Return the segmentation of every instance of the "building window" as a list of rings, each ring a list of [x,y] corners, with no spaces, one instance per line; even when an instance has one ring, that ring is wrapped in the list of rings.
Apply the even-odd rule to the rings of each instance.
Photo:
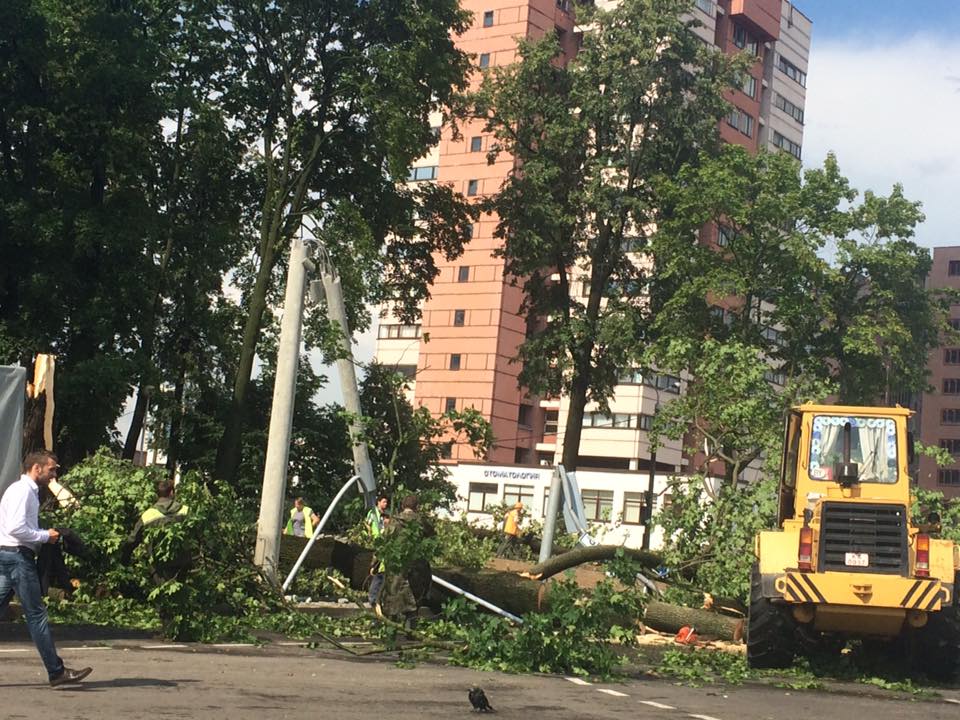
[[[470,152],[482,152],[482,137],[477,136],[471,138],[470,145]]]
[[[779,148],[787,151],[799,160],[801,157],[802,148],[799,144],[787,138],[778,132],[774,131],[773,136],[773,144]]]
[[[457,282],[467,282],[469,279],[470,270],[469,266],[460,266],[458,269],[458,273]]]
[[[777,66],[780,71],[799,84],[804,87],[806,86],[806,73],[802,71],[796,66],[787,60],[782,55],[778,57]]]
[[[752,137],[753,129],[753,117],[742,110],[738,108],[733,108],[726,118],[728,125],[736,129],[742,134],[748,137]]]
[[[940,469],[938,475],[938,485],[949,485],[953,486],[960,485],[960,470],[956,469]]]
[[[599,490],[585,490],[581,490],[581,498],[584,504],[585,516],[588,521],[606,522],[610,520],[612,514],[613,504],[613,491]]]
[[[695,4],[697,8],[709,16],[713,17],[715,13],[715,3],[711,0],[696,0]]]
[[[569,13],[572,5],[572,0],[556,0],[556,7],[565,13]]]
[[[471,223],[469,223],[464,226],[464,236],[467,241],[472,240],[474,235],[474,225]]]
[[[545,412],[544,431],[544,435],[556,435],[558,431],[558,424],[559,410],[548,410]]]
[[[955,365],[960,364],[960,349],[956,348],[949,348],[944,350],[944,364],[949,365]]]
[[[618,378],[618,384],[625,385],[637,385],[642,384],[666,392],[673,394],[679,394],[680,384],[680,378],[672,375],[659,373],[651,373],[645,377],[640,369],[632,369],[621,373]]]
[[[644,501],[645,493],[639,492],[625,492],[623,508],[621,519],[623,524],[634,525],[639,525],[643,524],[645,503]]]
[[[584,413],[581,427],[588,428],[636,429],[649,430],[652,422],[652,416],[627,413],[618,413],[608,414],[597,412]]]
[[[730,228],[723,225],[719,225],[718,228],[717,244],[721,247],[728,247],[735,238],[737,234]]]
[[[408,181],[416,181],[414,182],[435,180],[437,176],[438,166],[426,166],[424,167],[417,167],[411,168],[408,178]]]
[[[956,331],[960,331],[960,318],[952,318],[948,319],[948,323],[951,328]]]
[[[479,67],[482,69],[488,68],[490,65],[490,53],[482,53],[479,57]]]
[[[504,490],[503,503],[511,508],[515,503],[520,502],[528,509],[532,507],[532,501],[534,497],[534,487],[523,485],[505,485]]]
[[[453,325],[459,327],[465,326],[465,310],[455,310],[454,313]]]
[[[941,416],[941,425],[956,425],[960,424],[960,408],[949,408],[942,410]]]
[[[943,380],[942,389],[942,394],[947,395],[956,395],[960,394],[960,378],[947,378]]]
[[[384,324],[379,326],[378,331],[378,338],[383,339],[398,339],[396,338],[411,339],[421,337],[421,325]]]
[[[445,401],[445,408],[444,412],[447,413],[456,412],[456,398],[452,397],[448,397]]]
[[[786,376],[784,372],[780,371],[768,370],[764,372],[764,378],[767,382],[783,387],[786,383]]]
[[[433,136],[435,142],[439,142],[441,137],[442,125],[437,125],[435,126],[431,126],[431,132]]]
[[[758,47],[757,41],[743,26],[734,25],[733,39],[734,45],[740,49],[753,55],[757,55]]]
[[[451,354],[450,358],[449,367],[450,370],[460,370],[461,366],[461,354]]]
[[[453,441],[443,443],[440,447],[440,459],[452,459],[452,455]]]
[[[468,493],[468,511],[486,513],[491,505],[497,504],[498,498],[498,485],[495,483],[470,483]]]
[[[939,444],[940,448],[947,450],[950,454],[955,455],[960,454],[960,439],[954,438],[947,439],[940,439]]]
[[[478,193],[478,179],[469,179],[467,185],[467,196],[476,196]]]
[[[774,94],[774,105],[781,110],[794,119],[802,125],[804,122],[804,110],[785,98],[779,94]]]
[[[415,379],[417,370],[417,366],[413,364],[402,364],[395,366],[395,371],[407,379]]]
[[[532,427],[532,420],[533,408],[531,405],[521,404],[518,409],[518,425],[522,427]]]
[[[948,264],[948,275],[953,276],[960,275],[960,260],[951,260]]]
[[[483,27],[489,27],[493,26],[494,22],[494,11],[490,10],[484,12],[483,17]]]
[[[756,97],[757,81],[752,75],[746,74],[740,85],[740,88],[743,93],[752,99]]]

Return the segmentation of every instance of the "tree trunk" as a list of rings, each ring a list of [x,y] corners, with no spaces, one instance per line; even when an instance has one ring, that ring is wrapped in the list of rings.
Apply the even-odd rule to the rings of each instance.
[[[675,633],[685,626],[692,627],[698,635],[738,642],[743,637],[744,621],[706,610],[689,608],[651,600],[647,605],[643,620],[646,625],[662,632]]]
[[[582,430],[582,424],[589,381],[588,375],[576,367],[569,396],[568,415],[565,426],[563,442],[563,449],[561,462],[568,473],[577,470],[579,458],[579,452]]]
[[[135,405],[121,457],[125,460],[134,460],[139,439],[142,431],[149,401],[149,388],[146,370],[141,376]],[[152,349],[149,354],[152,358]]]
[[[628,548],[617,545],[600,545],[589,547],[580,547],[550,558],[530,569],[529,577],[538,580],[544,580],[567,569],[586,563],[613,559],[621,549],[626,556],[638,562],[645,567],[656,567],[662,564],[662,556],[656,553]]]
[[[232,482],[235,478],[241,459],[241,441],[247,393],[252,374],[253,363],[261,330],[263,317],[266,307],[266,297],[275,260],[275,242],[266,242],[255,285],[250,300],[249,312],[247,316],[238,366],[235,378],[233,395],[218,449],[214,474],[217,478]]]
[[[186,361],[181,354],[179,372],[174,391],[173,405],[171,409],[170,429],[168,438],[166,467],[169,477],[173,480],[177,467],[181,444],[181,432],[183,416],[183,399],[185,387],[186,371]]]

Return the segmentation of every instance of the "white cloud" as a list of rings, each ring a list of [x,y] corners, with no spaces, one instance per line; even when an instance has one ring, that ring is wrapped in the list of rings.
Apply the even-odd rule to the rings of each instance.
[[[867,44],[833,39],[819,43],[814,39],[809,72],[803,154],[807,166],[820,164],[828,151],[836,153],[840,168],[855,188],[887,194],[895,182],[902,182],[907,198],[921,201],[927,219],[916,234],[921,246],[960,245],[960,234],[957,230],[957,192],[960,187],[960,132],[956,131],[960,117],[960,40],[917,36],[899,42]]]

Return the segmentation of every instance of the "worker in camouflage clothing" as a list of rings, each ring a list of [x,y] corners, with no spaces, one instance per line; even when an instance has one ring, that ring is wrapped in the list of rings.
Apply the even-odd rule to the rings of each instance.
[[[383,556],[385,580],[380,600],[383,615],[398,622],[403,622],[408,629],[415,628],[418,608],[429,591],[432,574],[428,558],[429,554],[423,540],[436,534],[433,528],[418,512],[419,504],[417,497],[410,494],[403,499],[400,513],[393,516],[383,535]]]

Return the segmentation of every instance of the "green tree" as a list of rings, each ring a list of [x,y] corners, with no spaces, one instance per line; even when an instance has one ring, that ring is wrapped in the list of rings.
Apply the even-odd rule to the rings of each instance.
[[[466,218],[449,188],[435,187],[410,190],[403,186],[410,164],[434,142],[429,120],[429,111],[443,107],[464,81],[468,58],[453,45],[452,35],[466,29],[467,16],[454,0],[430,0],[415,4],[394,0],[379,2],[284,0],[266,5],[248,0],[209,0],[209,12],[220,31],[228,65],[222,76],[223,105],[250,151],[249,161],[259,180],[250,226],[257,239],[254,253],[238,274],[245,315],[239,354],[233,374],[232,399],[218,447],[216,475],[233,479],[241,462],[241,438],[258,341],[281,274],[289,241],[307,213],[319,219],[322,237],[343,280],[352,329],[362,329],[368,321],[365,304],[393,296],[410,315],[437,272],[432,253],[437,250],[452,258],[461,250]]]
[[[159,138],[162,107],[154,87],[164,67],[163,56],[174,22],[164,3],[40,2],[36,0],[13,0],[0,6],[0,257],[0,320],[17,343],[17,358],[29,366],[36,352],[49,352],[58,355],[56,446],[67,464],[104,443],[127,395],[136,330],[140,322],[142,279],[151,272],[145,242],[157,223],[148,197],[153,148]]]
[[[497,232],[507,272],[523,284],[527,317],[542,319],[519,349],[520,381],[535,394],[568,395],[570,406],[564,437],[563,464],[571,470],[576,468],[584,408],[588,399],[605,405],[613,391],[619,371],[637,356],[638,340],[647,334],[651,320],[650,305],[645,299],[653,273],[642,255],[650,250],[650,235],[668,209],[662,191],[665,179],[718,143],[717,122],[728,107],[722,95],[749,61],[709,50],[696,36],[682,14],[692,5],[681,0],[626,0],[609,11],[578,5],[579,23],[590,27],[576,56],[565,63],[558,61],[559,46],[553,36],[537,43],[521,42],[519,62],[487,72],[466,115],[484,119],[495,140],[489,160],[505,152],[515,159],[514,169],[485,208],[499,217]]]
[[[868,192],[861,203],[831,155],[820,168],[804,169],[786,153],[749,154],[741,148],[725,147],[720,154],[680,173],[671,194],[672,215],[663,222],[654,242],[662,294],[648,361],[693,376],[685,398],[669,406],[659,424],[670,437],[679,437],[692,425],[697,445],[706,438],[708,459],[723,460],[731,484],[745,466],[765,453],[777,458],[781,419],[789,404],[822,399],[838,390],[844,401],[872,404],[890,397],[889,390],[920,391],[926,386],[925,358],[946,328],[947,295],[924,289],[922,279],[929,267],[929,255],[909,239],[921,217],[917,204],[905,200],[897,187],[888,199]],[[700,229],[710,222],[721,229],[724,243],[704,242]]]
[[[405,395],[405,378],[389,367],[374,363],[368,367],[361,385],[361,404],[364,414],[364,439],[367,443],[381,491],[393,496],[401,492],[415,492],[426,505],[448,507],[455,499],[455,487],[446,479],[449,473],[440,462],[447,447],[454,442],[470,444],[478,457],[483,457],[493,442],[491,426],[477,410],[450,411],[436,418],[425,407],[414,408]]]

